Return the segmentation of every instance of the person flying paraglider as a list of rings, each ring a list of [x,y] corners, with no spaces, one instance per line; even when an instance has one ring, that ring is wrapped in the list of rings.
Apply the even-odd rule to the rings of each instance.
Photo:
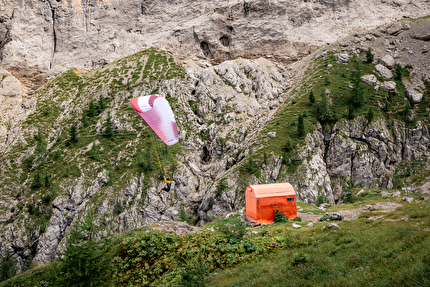
[[[164,180],[166,184],[164,187],[160,188],[159,192],[156,194],[159,196],[161,195],[161,191],[163,191],[163,190],[167,192],[169,192],[170,191],[172,182],[169,177],[164,177]]]
[[[178,134],[178,130],[173,112],[168,102],[164,96],[160,95],[151,95],[147,96],[141,96],[130,100],[129,104],[148,125],[163,143],[170,146],[178,142],[179,138]],[[161,171],[164,175],[165,186],[160,189],[156,194],[160,195],[163,190],[167,192],[175,188],[175,182],[166,176],[167,154],[165,159],[163,155],[167,149],[162,146],[157,146],[155,138],[154,140],[151,133],[151,142],[153,146],[155,157]]]

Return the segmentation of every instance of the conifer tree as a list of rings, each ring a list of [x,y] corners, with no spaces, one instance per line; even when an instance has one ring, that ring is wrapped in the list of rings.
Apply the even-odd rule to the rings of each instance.
[[[78,140],[78,136],[76,124],[72,124],[72,126],[71,126],[69,134],[70,134],[70,143],[76,143]]]
[[[87,127],[89,125],[88,121],[87,112],[84,110],[82,114],[81,122],[83,126],[83,127]]]
[[[327,96],[325,92],[323,91],[321,94],[321,99],[317,107],[317,118],[321,123],[325,123],[329,121],[331,117],[331,113],[328,96]]]
[[[104,101],[102,96],[100,96],[98,103],[97,109],[100,114],[105,108],[105,106]]]
[[[300,114],[298,117],[298,123],[297,130],[299,137],[301,137],[305,135],[305,129],[303,115]]]
[[[315,102],[315,97],[312,89],[309,95],[309,100],[311,104],[314,104]]]
[[[372,63],[374,58],[374,56],[371,50],[371,48],[369,48],[366,53],[366,62],[368,63]]]
[[[89,117],[94,117],[96,114],[96,109],[95,105],[93,101],[91,101],[89,105]]]
[[[113,136],[113,124],[110,112],[108,112],[108,115],[106,119],[104,132],[104,136],[108,137],[109,138]]]

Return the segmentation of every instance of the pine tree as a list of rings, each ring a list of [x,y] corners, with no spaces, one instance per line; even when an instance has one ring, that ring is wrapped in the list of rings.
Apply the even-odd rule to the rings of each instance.
[[[108,137],[109,138],[113,136],[113,124],[112,119],[109,111],[106,119],[104,132],[104,136]]]
[[[309,100],[311,104],[314,104],[315,102],[315,97],[312,89],[309,95]]]
[[[39,130],[38,133],[35,137],[36,141],[36,150],[37,154],[43,155],[46,151],[46,147],[47,147],[42,134]]]
[[[83,126],[83,127],[87,127],[89,125],[88,121],[87,112],[84,110],[82,114],[81,122]]]
[[[291,141],[291,139],[288,139],[284,147],[285,152],[289,152],[293,150],[293,145]]]
[[[369,48],[366,53],[366,62],[368,63],[372,63],[374,58],[374,56],[371,50],[371,48]]]
[[[403,76],[403,70],[400,64],[397,64],[395,70],[395,79],[400,80],[402,80]]]
[[[47,188],[51,187],[50,186],[50,176],[46,173],[45,177],[44,186]]]
[[[369,123],[372,122],[372,121],[374,117],[374,112],[372,107],[369,107],[367,117],[367,119]]]
[[[78,136],[76,124],[72,124],[71,128],[70,129],[70,143],[76,143],[78,140]]]
[[[95,105],[93,101],[91,101],[89,105],[89,117],[94,117],[96,114],[96,110]]]
[[[34,189],[36,189],[42,187],[42,182],[41,177],[39,172],[36,172],[34,176],[32,185],[30,186]]]
[[[331,113],[328,96],[327,96],[325,92],[323,91],[321,95],[321,99],[317,107],[317,118],[321,123],[325,123],[331,120]]]
[[[298,121],[297,130],[299,137],[301,137],[305,135],[305,129],[303,115],[300,114],[298,117]]]
[[[102,96],[100,96],[98,103],[97,109],[100,114],[105,108],[105,106],[104,101]]]
[[[0,263],[0,282],[4,281],[16,275],[17,270],[16,269],[16,263],[10,252],[8,248],[6,248],[6,251],[1,258]]]

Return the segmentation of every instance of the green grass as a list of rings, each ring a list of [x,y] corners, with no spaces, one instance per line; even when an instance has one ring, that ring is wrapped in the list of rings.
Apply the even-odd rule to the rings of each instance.
[[[322,231],[315,229],[302,234],[302,241],[310,242],[309,246],[287,248],[273,253],[255,261],[244,264],[232,269],[215,271],[206,278],[207,286],[368,286],[369,282],[374,286],[425,286],[430,284],[430,269],[428,264],[430,257],[430,233],[425,231],[406,222],[385,222],[360,220],[350,223],[339,223],[341,230],[328,230]],[[307,255],[309,262],[293,265],[293,257],[300,252]]]
[[[109,283],[105,286],[152,286],[157,285],[170,286],[187,285],[204,282],[208,286],[242,286],[246,284],[250,286],[367,286],[370,281],[375,286],[427,286],[430,282],[430,232],[424,230],[430,227],[430,206],[428,202],[419,201],[413,204],[403,203],[395,212],[383,213],[377,210],[363,213],[359,219],[348,222],[337,222],[341,229],[321,229],[326,223],[318,222],[312,227],[304,227],[307,222],[295,222],[303,227],[298,230],[291,227],[292,221],[280,222],[249,230],[257,231],[257,234],[247,234],[242,239],[234,237],[238,234],[233,226],[237,220],[233,216],[226,220],[221,218],[206,225],[204,229],[213,228],[224,233],[209,231],[183,236],[153,232],[148,233],[145,229],[136,229],[123,234],[109,237],[103,247],[111,246],[109,255],[111,264],[106,274]],[[32,269],[4,282],[0,286],[64,286],[62,261],[55,261],[45,266]],[[363,200],[360,204],[370,204],[383,201],[394,201],[401,203],[400,199],[383,199],[377,196],[378,190],[368,192],[374,196]],[[313,206],[299,202],[298,205],[308,211],[317,212]],[[379,215],[386,215],[383,219],[375,220],[367,219]],[[387,221],[396,220],[408,216],[409,221]]]

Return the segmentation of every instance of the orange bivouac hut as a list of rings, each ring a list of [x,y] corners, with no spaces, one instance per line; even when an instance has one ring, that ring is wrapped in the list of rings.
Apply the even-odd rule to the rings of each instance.
[[[296,195],[293,186],[289,183],[275,183],[271,184],[251,185],[245,189],[245,202],[246,214],[249,219],[261,223],[273,223],[274,221],[275,209],[281,210],[289,219],[297,218]]]

